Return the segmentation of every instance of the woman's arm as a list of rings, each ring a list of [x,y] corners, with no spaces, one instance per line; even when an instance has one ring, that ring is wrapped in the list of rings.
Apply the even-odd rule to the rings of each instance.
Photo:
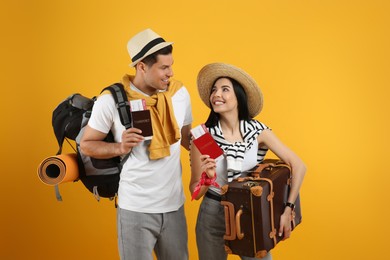
[[[302,160],[291,150],[281,142],[271,130],[264,130],[258,137],[259,145],[263,145],[267,146],[270,150],[282,160],[290,166],[292,171],[292,183],[290,191],[288,198],[288,202],[294,203],[297,198],[301,186],[306,172],[306,167]],[[289,238],[291,231],[290,219],[291,221],[291,213],[292,209],[289,207],[285,207],[285,210],[281,218],[281,223],[279,233],[280,237],[284,232],[284,239]]]
[[[202,173],[205,172],[209,178],[213,178],[215,175],[215,169],[216,165],[215,160],[211,158],[207,155],[201,155],[201,154],[192,141],[191,140],[190,151],[191,173],[191,178],[189,186],[190,191],[192,196],[193,195],[195,188],[199,182],[201,178]],[[209,186],[202,185],[198,194],[195,198],[197,200],[201,198],[207,191]]]

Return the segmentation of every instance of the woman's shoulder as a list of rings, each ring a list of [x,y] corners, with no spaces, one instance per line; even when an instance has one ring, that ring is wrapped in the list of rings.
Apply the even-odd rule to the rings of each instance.
[[[246,122],[248,126],[249,127],[250,127],[257,130],[261,130],[270,129],[267,125],[255,119],[252,119]]]

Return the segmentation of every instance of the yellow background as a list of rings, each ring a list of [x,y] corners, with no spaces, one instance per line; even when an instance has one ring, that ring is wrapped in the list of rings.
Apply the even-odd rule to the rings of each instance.
[[[208,111],[198,97],[196,86],[197,71],[207,63],[219,61],[231,63],[243,68],[255,78],[263,91],[265,100],[263,112],[256,118],[272,127],[274,132],[306,162],[308,170],[301,192],[303,220],[290,239],[278,245],[273,251],[274,259],[384,259],[388,257],[389,215],[388,211],[390,178],[388,164],[389,130],[389,61],[390,5],[387,0],[348,1],[344,0],[290,0],[269,0],[237,1],[224,0],[170,1],[34,0],[2,0],[0,9],[1,43],[1,116],[0,259],[118,259],[116,235],[115,210],[112,202],[105,200],[98,203],[80,183],[66,183],[60,187],[64,201],[57,202],[52,188],[41,183],[36,174],[37,165],[45,158],[55,154],[57,146],[51,125],[51,113],[55,106],[70,94],[77,92],[90,96],[96,95],[104,87],[119,80],[123,74],[133,72],[128,66],[130,62],[126,49],[127,39],[141,30],[150,27],[166,39],[174,42],[175,78],[184,82],[191,95],[195,125],[205,121]],[[184,184],[187,198],[186,207],[189,235],[189,247],[191,259],[197,259],[194,231],[199,202],[191,202],[188,190],[189,176],[188,153],[183,153]],[[228,259],[239,259],[233,255]]]

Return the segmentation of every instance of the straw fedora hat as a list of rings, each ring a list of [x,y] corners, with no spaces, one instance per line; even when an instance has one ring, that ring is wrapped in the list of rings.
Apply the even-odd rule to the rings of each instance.
[[[163,48],[173,44],[173,42],[167,42],[159,35],[150,29],[145,30],[140,32],[134,36],[128,41],[127,48],[129,54],[132,62],[129,66],[133,67],[140,61],[147,56]]]
[[[234,79],[241,84],[245,91],[247,96],[248,106],[250,116],[254,117],[260,113],[262,109],[263,105],[263,96],[261,91],[254,79],[248,74],[243,70],[239,68],[229,64],[223,63],[212,63],[203,67],[198,74],[197,81],[198,90],[200,97],[205,104],[210,108],[210,101],[209,99],[212,86],[218,78],[225,77],[233,78]]]

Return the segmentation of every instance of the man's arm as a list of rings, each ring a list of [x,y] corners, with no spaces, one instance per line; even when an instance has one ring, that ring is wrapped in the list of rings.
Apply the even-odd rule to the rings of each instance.
[[[190,143],[190,131],[192,127],[190,123],[189,125],[182,126],[181,133],[181,145],[188,151],[189,151]]]
[[[140,134],[141,130],[134,128],[128,129],[122,133],[122,142],[118,143],[112,143],[103,141],[107,134],[106,134],[94,129],[87,125],[86,127],[80,143],[80,148],[83,153],[88,156],[99,159],[105,159],[123,155],[131,152],[132,148],[144,139]]]

